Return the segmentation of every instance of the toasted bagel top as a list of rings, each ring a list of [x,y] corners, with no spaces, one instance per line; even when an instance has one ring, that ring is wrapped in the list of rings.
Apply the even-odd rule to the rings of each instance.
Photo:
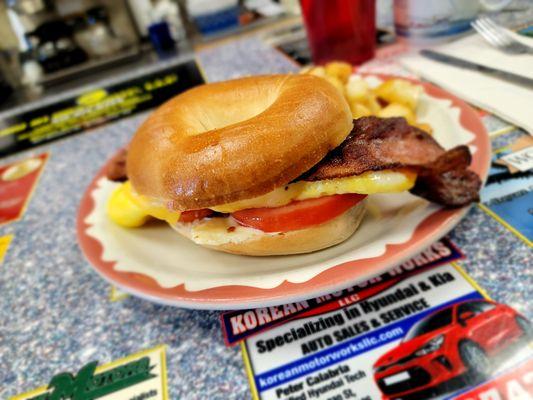
[[[310,75],[271,75],[250,77],[198,86],[169,100],[152,113],[136,132],[129,147],[127,162],[128,175],[135,192],[165,203],[169,208],[181,211],[204,208],[262,195],[290,182],[311,168],[344,140],[352,128],[352,116],[348,105],[339,91],[324,79]]]

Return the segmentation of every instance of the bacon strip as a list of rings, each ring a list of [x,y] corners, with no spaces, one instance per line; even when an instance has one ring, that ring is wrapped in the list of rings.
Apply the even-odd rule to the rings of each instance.
[[[354,128],[342,144],[332,151],[320,162],[300,179],[313,181],[358,175],[367,171],[406,167],[415,169],[418,175],[415,187],[410,191],[414,194],[448,207],[460,207],[478,200],[481,181],[475,173],[466,169],[472,160],[467,146],[462,146],[446,151],[427,133],[410,125],[402,118],[390,118],[364,117],[354,121]]]
[[[443,153],[437,160],[418,169],[417,179],[415,185],[411,190],[412,193],[431,201],[452,208],[457,207],[461,207],[470,203],[479,201],[479,192],[481,188],[481,181],[478,175],[473,171],[466,169],[469,165],[471,161],[471,155],[467,146],[459,146]]]
[[[126,165],[127,151],[124,147],[116,154],[113,157],[109,162],[106,169],[106,176],[109,180],[117,182],[123,182],[127,180]]]

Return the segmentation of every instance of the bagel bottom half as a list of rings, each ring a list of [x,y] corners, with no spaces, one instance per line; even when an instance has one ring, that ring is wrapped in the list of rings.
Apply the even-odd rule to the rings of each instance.
[[[309,228],[281,233],[267,233],[249,228],[239,227],[232,229],[223,228],[224,224],[230,228],[230,218],[218,218],[217,225],[221,226],[217,235],[216,229],[206,229],[210,221],[198,221],[194,223],[179,223],[172,226],[176,231],[201,246],[228,253],[253,256],[264,256],[298,254],[307,253],[331,247],[348,239],[357,229],[365,213],[365,202],[362,201],[339,216],[327,222]]]

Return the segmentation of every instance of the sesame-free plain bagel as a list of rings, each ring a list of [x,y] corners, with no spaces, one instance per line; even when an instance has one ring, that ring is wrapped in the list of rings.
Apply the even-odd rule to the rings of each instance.
[[[344,140],[352,128],[352,116],[348,105],[339,91],[324,79],[309,75],[271,75],[250,77],[199,86],[177,96],[160,106],[138,129],[129,147],[127,162],[128,176],[136,192],[163,202],[175,210],[200,209],[259,196],[290,182],[311,168]]]

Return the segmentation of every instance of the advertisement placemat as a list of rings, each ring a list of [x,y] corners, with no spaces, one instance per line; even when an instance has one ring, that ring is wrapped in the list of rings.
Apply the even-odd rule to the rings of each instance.
[[[252,336],[265,331],[295,318],[323,313],[371,296],[393,286],[408,275],[413,274],[428,268],[458,260],[464,257],[458,248],[450,241],[443,238],[418,255],[389,271],[357,286],[317,298],[299,302],[265,308],[260,308],[249,310],[240,310],[221,313],[221,322],[226,345],[232,346]]]
[[[305,316],[247,338],[242,344],[243,354],[254,398],[298,400],[323,398],[339,400],[345,399],[452,398],[470,388],[480,385],[493,376],[506,376],[511,368],[519,368],[533,356],[533,352],[528,345],[531,338],[530,322],[510,307],[491,301],[456,263],[423,268],[414,274],[404,274],[401,279],[390,277],[395,284],[364,297],[349,295],[340,297],[324,312],[317,304],[309,307]],[[493,388],[498,386],[498,378],[494,382]]]
[[[533,137],[524,133],[523,134],[500,137],[500,141],[505,141],[505,145],[494,149],[491,166],[486,184],[482,190],[480,207],[531,247],[533,243]]]
[[[93,399],[112,400],[143,400],[147,399],[160,400],[167,400],[168,398],[165,346],[157,346],[157,347],[139,352],[118,360],[99,366],[97,361],[93,361],[81,367],[77,373],[71,371],[58,373],[52,377],[48,384],[33,390],[14,396],[11,400],[57,400],[62,399],[85,400]]]
[[[38,181],[45,164],[49,156],[48,152],[39,155],[25,159],[6,165],[0,167],[0,225],[6,224],[20,219],[23,215]]]
[[[13,238],[13,235],[9,234],[11,235],[0,236],[0,265],[2,264],[9,247]]]
[[[187,62],[128,81],[110,86],[90,90],[75,97],[11,117],[0,121],[0,155],[18,151],[81,131],[155,107],[179,93],[194,86],[205,83],[200,71],[195,61],[191,60]]]

